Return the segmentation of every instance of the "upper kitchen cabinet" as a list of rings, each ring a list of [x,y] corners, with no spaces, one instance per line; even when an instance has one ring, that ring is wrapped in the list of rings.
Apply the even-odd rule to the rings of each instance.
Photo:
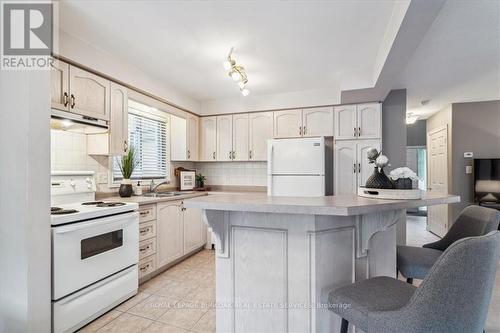
[[[59,60],[54,59],[52,64],[51,75],[51,107],[56,109],[67,110],[69,109],[69,64],[66,63]]]
[[[70,94],[69,99],[70,111],[86,117],[104,120],[109,120],[110,114],[109,110],[110,90],[110,82],[103,78],[89,72],[73,66],[70,66],[69,73],[69,80]]]
[[[217,143],[217,119],[214,115],[213,117],[202,117],[200,120],[200,126],[199,155],[200,161],[215,161],[217,157],[216,149]]]
[[[334,111],[334,137],[338,140],[365,139],[380,139],[382,136],[382,131],[381,124],[382,120],[381,103],[368,103],[370,104],[350,105],[335,106]]]
[[[171,153],[170,151],[171,160],[176,161],[182,161],[187,160],[187,119],[183,118],[173,115],[171,115],[170,127],[171,147]]]
[[[303,109],[302,114],[302,135],[305,137],[330,136],[333,136],[333,107],[319,107],[317,108],[313,108]]]
[[[259,112],[249,114],[248,122],[249,122],[248,130],[249,132],[249,160],[256,161],[267,161],[267,140],[273,138],[273,112]]]
[[[232,160],[239,161],[245,161],[249,159],[249,114],[236,114],[232,116]]]
[[[216,147],[217,161],[230,161],[233,159],[232,138],[233,124],[231,115],[225,115],[223,116],[217,116],[216,119],[216,141],[217,143]]]
[[[187,123],[187,149],[186,154],[187,160],[194,161],[198,161],[198,144],[199,122],[199,117],[191,114],[188,114],[186,119]]]
[[[274,138],[285,138],[298,137],[302,136],[302,109],[293,109],[295,110],[290,110],[274,111]]]
[[[109,155],[123,155],[127,153],[128,149],[128,92],[127,88],[112,82],[110,84],[110,111],[109,134]]]

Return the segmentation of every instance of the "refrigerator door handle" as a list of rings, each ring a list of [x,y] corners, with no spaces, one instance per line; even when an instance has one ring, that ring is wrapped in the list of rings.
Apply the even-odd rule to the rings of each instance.
[[[272,142],[273,141],[268,141],[268,147],[267,151],[268,155],[267,164],[268,170],[267,175],[268,173],[267,180],[267,192],[268,196],[272,195],[272,181],[273,175],[272,177],[273,170],[272,166],[273,156],[273,152],[274,148]]]

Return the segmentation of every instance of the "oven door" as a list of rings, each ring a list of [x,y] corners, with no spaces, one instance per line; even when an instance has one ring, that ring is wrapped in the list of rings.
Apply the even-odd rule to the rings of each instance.
[[[56,300],[109,276],[138,262],[138,233],[139,213],[132,212],[56,227],[52,227],[52,299]]]

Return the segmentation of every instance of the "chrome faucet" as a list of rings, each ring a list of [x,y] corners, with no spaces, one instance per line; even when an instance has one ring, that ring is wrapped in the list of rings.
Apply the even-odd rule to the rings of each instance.
[[[169,184],[170,184],[170,181],[164,181],[156,185],[155,184],[153,179],[151,179],[150,187],[149,188],[150,192],[156,192],[157,188],[162,185]]]

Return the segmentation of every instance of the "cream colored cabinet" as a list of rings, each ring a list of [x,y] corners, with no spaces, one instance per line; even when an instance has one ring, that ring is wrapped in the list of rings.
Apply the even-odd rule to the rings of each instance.
[[[313,108],[303,109],[302,114],[302,136],[306,137],[329,136],[333,136],[333,107],[319,107],[317,108]]]
[[[185,254],[197,249],[204,245],[206,242],[206,237],[207,233],[205,224],[202,220],[201,211],[200,209],[190,208],[184,208],[183,212],[184,238],[184,252]]]
[[[380,103],[367,103],[369,104],[349,105],[345,105],[334,107],[334,121],[335,127],[334,136],[336,140],[367,139],[380,139],[382,136],[382,112]]]
[[[274,138],[285,138],[298,137],[302,136],[302,109],[293,109],[295,110],[290,110],[274,111]]]
[[[194,161],[198,161],[198,149],[199,117],[191,114],[188,114],[186,119],[187,123],[187,149],[186,154],[187,160]]]
[[[110,85],[110,112],[109,135],[109,155],[123,155],[127,153],[128,149],[128,92],[127,88],[112,82]]]
[[[104,120],[109,120],[110,81],[74,66],[70,66],[69,73],[69,84],[70,90],[69,103],[70,111],[86,117]]]
[[[233,129],[232,126],[233,124],[231,115],[226,115],[222,116],[216,116],[217,127],[216,132],[217,141],[217,145],[216,152],[218,161],[231,161],[233,156],[232,141],[232,133]]]
[[[373,173],[374,169],[374,165],[369,163],[369,161],[367,157],[367,153],[370,148],[376,148],[379,152],[381,149],[381,140],[364,140],[357,142],[357,161],[358,165],[357,182],[358,186],[364,186],[367,180]]]
[[[184,246],[183,241],[184,237],[183,232],[183,213],[181,201],[174,201],[172,202],[162,202],[157,204],[157,266],[160,267],[170,263],[184,255]]]
[[[267,161],[267,140],[272,139],[273,137],[273,112],[259,112],[257,113],[250,113],[248,123],[249,121],[249,160],[256,161]]]
[[[187,159],[187,119],[183,118],[174,115],[170,115],[170,134],[171,146],[170,156],[172,161],[183,161]]]
[[[200,121],[200,134],[199,149],[200,147],[199,156],[201,161],[215,161],[217,157],[216,149],[217,145],[217,121],[215,116],[211,117],[202,117]]]
[[[66,111],[69,110],[69,64],[66,63],[59,60],[54,59],[52,63],[51,74],[51,107],[54,108],[64,110]]]
[[[239,161],[247,161],[249,158],[249,114],[236,114],[232,116],[232,160]]]

